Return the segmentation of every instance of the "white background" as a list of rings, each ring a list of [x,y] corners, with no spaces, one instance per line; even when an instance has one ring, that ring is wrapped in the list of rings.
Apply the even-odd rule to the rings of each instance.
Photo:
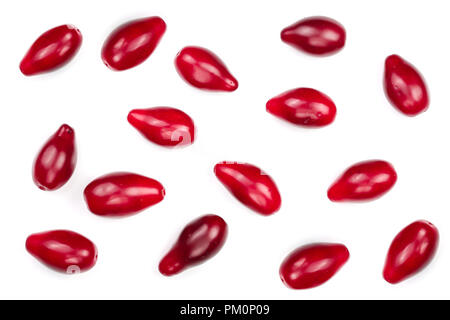
[[[448,1],[334,1],[210,1],[149,1],[33,1],[1,1],[0,116],[0,191],[1,197],[0,244],[0,298],[69,298],[208,299],[449,298],[450,271],[449,152],[449,81],[450,59]],[[124,170],[136,172],[157,179],[165,186],[168,195],[161,203],[137,215],[123,219],[109,219],[96,216],[87,211],[81,192],[91,180],[105,173]],[[160,259],[171,246],[184,226],[193,219],[208,212],[221,215],[229,224],[229,237],[222,251],[206,263],[171,278],[160,276],[157,267]],[[392,287],[381,276],[386,252],[393,237],[404,227],[417,219],[427,219],[438,227],[441,237],[438,253],[428,268],[414,278]],[[27,253],[24,247],[26,237],[31,233],[62,228],[77,231],[95,242],[99,251],[98,264],[89,272],[72,276],[57,273],[43,266]],[[352,257],[336,276],[320,287],[303,291],[288,290],[279,279],[278,268],[285,256],[301,244],[324,241],[345,243]],[[144,63],[129,71],[113,72],[103,65],[100,54],[103,41],[115,27],[128,20],[157,14],[167,22],[167,31],[153,55]],[[221,160],[242,161],[256,164],[272,176],[283,197],[282,209],[271,217],[263,217],[249,210],[232,197],[213,175],[213,165]],[[351,204],[334,204],[326,198],[327,188],[344,169],[355,162],[373,158],[389,160],[398,171],[398,182],[386,196],[374,202]],[[192,115],[198,132],[195,144],[183,149],[168,150],[148,142],[125,120],[129,109],[172,105]],[[268,99],[286,90],[302,86],[313,87],[329,95],[338,107],[337,119],[330,127],[314,130],[303,129],[278,120],[264,110]],[[57,192],[43,192],[32,183],[31,172],[33,159],[43,143],[64,122],[75,128],[79,154],[78,164],[71,180]],[[415,118],[408,118],[399,113],[387,102],[382,89],[382,74],[385,56],[398,53],[416,66],[426,78],[430,90],[431,106],[427,112]],[[73,61],[62,69],[47,75],[24,77],[17,67],[31,43],[44,31],[66,22],[76,25],[85,37],[82,48]],[[199,45],[209,48],[221,57],[239,81],[239,89],[232,93],[213,93],[197,90],[184,83],[176,73],[173,62],[176,53],[185,45]],[[305,55],[281,42],[279,35],[282,28],[310,15],[330,16],[345,25],[348,37],[345,49],[332,57],[318,58]]]

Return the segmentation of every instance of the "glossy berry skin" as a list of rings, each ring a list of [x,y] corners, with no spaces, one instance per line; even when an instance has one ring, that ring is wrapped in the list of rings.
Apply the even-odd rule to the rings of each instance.
[[[60,67],[67,63],[73,58],[80,48],[82,41],[82,36],[79,30],[75,27],[71,25],[61,25],[45,32],[33,43],[20,64],[20,70],[24,75],[29,76],[51,71]]]
[[[335,53],[344,47],[346,39],[346,32],[343,26],[334,20],[326,17],[310,17],[301,20],[282,30],[281,35],[282,41],[304,52],[315,55],[329,55]]]
[[[142,63],[152,54],[166,30],[166,25],[163,19],[159,17],[150,17],[131,21],[120,26],[112,32],[103,45],[102,54],[102,59],[106,66],[113,70],[120,71],[132,68]]]
[[[90,211],[96,215],[116,217],[125,216],[137,213],[145,209],[162,201],[165,195],[165,191],[162,185],[158,181],[138,174],[123,172],[118,172],[105,175],[92,181],[84,190],[84,197]]]
[[[205,215],[193,221],[186,226],[179,237],[177,241],[170,251],[164,256],[159,265],[159,270],[164,276],[171,276],[177,274],[189,267],[199,264],[212,257],[222,248],[227,236],[227,224],[220,216],[214,215]]]
[[[429,97],[427,88],[424,79],[415,67],[397,55],[390,55],[385,62],[384,85],[385,92],[388,99],[394,107],[404,114],[410,116],[415,116],[427,110],[429,103]]]
[[[269,100],[266,105],[266,110],[275,116],[297,125],[307,127],[321,127],[332,123],[336,115],[336,107],[334,103],[329,97],[317,90],[309,88],[297,88],[283,93]]]
[[[391,189],[397,180],[397,175],[391,164],[385,161],[379,160],[371,160],[369,161],[361,162],[354,165],[347,169],[331,186],[328,190],[328,198],[332,201],[340,202],[341,201],[358,201],[371,200],[380,197]]]
[[[392,284],[398,283],[413,275],[421,270],[432,260],[437,248],[439,240],[438,230],[434,225],[427,221],[421,220],[413,223],[406,227],[396,236],[391,245],[388,252],[383,273],[385,280]]]
[[[186,145],[190,145],[194,142],[195,128],[193,120],[188,115],[182,111],[174,108],[166,107],[154,107],[156,108],[142,109],[135,109],[129,112],[128,117],[129,123],[134,127],[145,137],[149,140],[159,145],[170,147]]]
[[[270,176],[254,165],[242,163],[230,162],[223,162],[215,165],[214,172],[219,180],[239,201],[251,209],[263,215],[270,215],[278,211],[281,205],[281,196],[275,183]]]
[[[312,244],[301,247],[292,252],[284,261],[281,266],[279,271],[281,279],[286,286],[292,289],[306,289],[318,286],[326,282],[346,263],[349,258],[349,252],[345,246],[341,244],[320,243],[316,244]]]
[[[34,162],[33,169],[33,179],[35,184],[42,190],[55,190],[61,187],[69,180],[73,173],[75,168],[77,159],[75,139],[75,133],[73,129],[65,123],[49,139],[44,145],[39,152]]]
[[[204,48],[190,46],[182,49],[177,55],[175,61],[176,68],[180,76],[186,81],[195,87],[202,89],[220,91],[235,91],[238,87],[238,82],[228,70],[222,61],[212,52]]]
[[[64,230],[54,230],[30,235],[26,241],[26,248],[28,252],[41,262],[51,268],[57,271],[70,274],[86,271],[93,267],[97,260],[97,249],[93,242],[81,235],[72,231]]]

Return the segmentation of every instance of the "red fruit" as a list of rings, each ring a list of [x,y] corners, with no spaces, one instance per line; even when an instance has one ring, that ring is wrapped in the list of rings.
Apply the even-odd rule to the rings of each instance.
[[[293,289],[306,289],[318,286],[326,282],[346,263],[349,258],[349,252],[345,246],[341,244],[318,243],[300,247],[291,253],[284,261],[281,266],[279,271],[281,279],[286,286]]]
[[[381,196],[391,189],[397,180],[397,175],[392,165],[385,161],[379,160],[372,160],[355,164],[346,170],[331,186],[328,190],[328,198],[332,201],[358,201],[375,199]]]
[[[222,61],[212,52],[206,49],[198,47],[184,47],[177,55],[175,61],[175,65],[178,72],[182,78],[195,87],[202,89],[224,91],[235,91],[238,87],[238,82],[228,70]]]
[[[34,42],[20,64],[20,69],[23,74],[28,76],[51,71],[60,67],[61,67],[70,61],[78,51],[82,42],[82,36],[79,30],[75,27],[71,25],[61,25],[45,32]]]
[[[75,141],[75,134],[73,129],[66,124],[63,124],[53,136],[51,136],[41,149],[36,158],[33,167],[33,180],[38,187],[43,190],[56,190],[65,184],[70,178],[74,171],[77,159]]]
[[[192,144],[194,140],[194,133],[195,129],[193,121],[187,114],[180,110],[168,107],[155,107],[157,108],[143,109],[136,109],[129,112],[128,117],[129,123],[139,131],[144,136],[149,140],[157,144],[164,146],[179,146]]]
[[[338,51],[344,47],[346,39],[346,33],[344,27],[334,20],[324,17],[310,17],[299,21],[296,23],[282,30],[281,35],[282,41],[298,49],[311,54],[318,55],[326,55],[334,53]]]
[[[434,225],[427,221],[422,220],[414,222],[402,230],[395,238],[391,244],[387,256],[383,273],[384,279],[390,283],[395,284],[402,281],[418,272],[422,269],[430,262],[434,255],[438,246],[439,238],[438,230]]]
[[[166,23],[159,17],[150,17],[131,21],[120,26],[112,32],[105,42],[102,51],[102,58],[104,63],[111,69],[118,71],[129,69],[138,65],[145,61],[152,53],[158,44],[166,29]]]
[[[281,203],[281,196],[275,183],[270,176],[257,167],[250,164],[237,163],[233,162],[223,162],[215,165],[214,171],[217,177],[225,186],[240,202],[259,213],[263,215],[270,215],[279,210]]]
[[[199,264],[212,257],[221,249],[226,239],[227,233],[227,224],[222,218],[216,215],[205,215],[193,221],[185,227],[175,244],[172,248],[161,261],[159,265],[159,270],[163,275],[168,276],[174,275],[189,267]]]
[[[427,110],[429,103],[429,98],[426,85],[424,80],[420,73],[410,64],[397,55],[390,55],[385,62],[384,87],[386,95],[393,106],[406,115],[410,116],[414,116]]]
[[[97,249],[93,242],[81,235],[72,231],[64,230],[54,230],[30,235],[26,241],[26,247],[27,251],[45,265],[58,271],[70,274],[86,271],[93,267],[97,260]]]
[[[90,211],[96,215],[105,216],[123,216],[136,213],[158,203],[163,200],[165,193],[163,186],[156,180],[136,174],[123,172],[107,174],[106,175],[96,179],[87,186],[84,191],[84,196]]]
[[[298,125],[310,127],[318,127],[325,126],[333,122],[336,114],[336,107],[332,100],[329,97],[317,90],[308,88],[298,88],[283,93],[269,100],[266,105],[266,110],[273,115],[292,123]]]

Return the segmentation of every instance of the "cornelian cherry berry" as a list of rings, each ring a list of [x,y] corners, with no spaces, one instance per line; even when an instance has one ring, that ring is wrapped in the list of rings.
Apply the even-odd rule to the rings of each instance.
[[[279,271],[281,279],[286,286],[292,289],[306,289],[318,286],[329,280],[345,264],[349,258],[349,252],[345,246],[341,244],[320,243],[303,246],[293,251],[284,261],[281,266]]]
[[[438,230],[434,225],[427,221],[421,220],[413,223],[406,227],[396,236],[391,245],[388,252],[383,273],[385,280],[392,284],[398,283],[413,275],[423,269],[432,259],[437,249],[439,238]]]
[[[419,72],[415,67],[397,55],[390,55],[385,62],[384,87],[386,95],[392,105],[405,115],[411,116],[415,116],[427,110],[429,103],[429,96],[425,81]]]
[[[228,70],[222,61],[212,52],[204,48],[190,46],[182,49],[176,56],[175,63],[176,68],[180,76],[186,81],[195,87],[201,89],[223,91],[235,91],[238,87],[238,82]]]
[[[163,19],[159,17],[148,17],[146,18],[131,21],[120,26],[112,32],[105,42],[102,51],[102,57],[104,64],[113,70],[120,71],[132,68],[142,63],[152,54],[166,30],[166,25]]]
[[[290,26],[289,26],[282,30],[281,35],[282,41],[302,51],[315,55],[327,55],[335,53],[344,47],[346,39],[346,33],[344,27],[334,20],[326,17],[310,17],[301,20]]]
[[[309,88],[297,88],[283,93],[269,100],[266,105],[267,111],[275,116],[297,125],[308,127],[321,127],[332,123],[335,118],[336,112],[336,107],[332,100],[327,96],[319,91]]]
[[[40,150],[34,162],[33,169],[33,180],[38,187],[43,190],[55,190],[61,187],[69,180],[73,173],[76,165],[77,158],[75,140],[75,133],[73,129],[65,123],[49,139]]]
[[[63,66],[73,58],[80,48],[82,41],[82,36],[79,30],[75,27],[71,25],[61,25],[45,32],[33,43],[20,64],[20,70],[24,75],[29,76],[51,71]]]
[[[275,183],[270,176],[254,165],[234,162],[223,162],[215,165],[214,172],[219,180],[239,201],[251,209],[263,215],[270,215],[278,211],[281,205],[281,196]]]
[[[137,213],[145,209],[162,201],[165,195],[165,191],[162,185],[158,181],[138,174],[123,172],[118,172],[105,175],[92,181],[84,190],[84,197],[90,211],[96,215],[117,217],[129,215]]]
[[[64,230],[54,230],[30,235],[26,241],[26,248],[28,252],[41,262],[51,268],[57,271],[70,274],[86,271],[93,267],[97,260],[97,249],[93,242],[81,235],[72,231]]]
[[[374,199],[380,197],[392,188],[397,179],[397,175],[391,164],[385,161],[379,160],[371,160],[369,161],[361,162],[354,165],[347,169],[331,186],[328,190],[328,198],[332,201],[361,201]]]
[[[194,142],[194,135],[195,129],[193,121],[187,114],[180,110],[168,107],[154,107],[156,108],[142,109],[135,109],[129,112],[128,119],[129,123],[134,127],[145,137],[149,140],[159,145],[171,147],[176,146],[189,145]]]
[[[159,265],[159,271],[166,276],[172,276],[184,270],[189,267],[199,264],[212,257],[221,249],[226,239],[227,233],[227,224],[220,216],[214,215],[205,215],[193,221],[186,226],[179,237],[177,241],[170,251],[164,256]]]

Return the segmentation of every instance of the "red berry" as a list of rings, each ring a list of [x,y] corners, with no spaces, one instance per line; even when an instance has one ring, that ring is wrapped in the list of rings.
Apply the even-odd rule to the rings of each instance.
[[[410,64],[397,55],[391,55],[386,59],[385,63],[384,86],[386,95],[393,106],[406,115],[410,116],[414,116],[426,111],[429,105],[429,98],[426,85],[424,80],[420,73]]]
[[[61,67],[72,59],[78,51],[82,42],[82,36],[79,30],[75,27],[71,25],[61,25],[45,32],[34,42],[20,64],[20,69],[23,74],[28,76],[51,71],[60,67]]]
[[[163,186],[156,180],[137,174],[122,172],[105,175],[96,179],[87,186],[84,191],[84,196],[90,211],[96,215],[105,216],[122,216],[134,214],[158,203],[163,200],[165,193]]]
[[[175,146],[188,145],[193,143],[194,139],[194,133],[195,129],[193,121],[187,114],[180,110],[174,108],[164,107],[154,107],[156,108],[144,109],[136,109],[129,112],[128,117],[129,123],[134,127],[145,137],[149,140],[157,144],[170,147]]]
[[[418,272],[425,267],[430,262],[434,255],[438,246],[439,236],[437,228],[429,222],[424,220],[414,222],[402,230],[395,238],[391,244],[387,256],[383,273],[384,279],[390,283],[395,284],[402,281]]]
[[[299,21],[296,23],[282,30],[281,35],[282,41],[298,49],[311,54],[318,55],[326,55],[334,53],[338,51],[344,47],[346,39],[346,33],[344,27],[334,20],[324,17],[310,17]]]
[[[349,258],[349,252],[345,246],[341,244],[318,243],[300,247],[294,251],[285,259],[280,268],[280,275],[281,279],[286,286],[293,289],[306,289],[318,286],[326,282],[346,263]]]
[[[217,163],[214,169],[215,174],[222,184],[242,203],[253,210],[263,215],[270,215],[278,211],[281,205],[281,196],[275,183],[270,176],[254,165],[230,162]]]
[[[36,158],[33,167],[33,180],[38,187],[43,190],[56,190],[62,186],[69,180],[73,173],[75,168],[77,157],[76,153],[75,136],[74,130],[70,126],[63,124],[53,136],[51,136],[41,149]]]
[[[202,89],[224,91],[235,91],[238,87],[238,82],[228,70],[222,61],[213,53],[206,49],[198,47],[184,47],[177,55],[175,61],[175,65],[178,72],[182,78],[195,87]]]
[[[90,240],[79,234],[72,231],[64,230],[54,230],[30,235],[26,241],[26,248],[28,252],[44,264],[60,272],[71,274],[86,271],[93,267],[97,260],[97,248]]]
[[[311,127],[318,127],[325,126],[333,122],[336,114],[336,106],[330,98],[324,94],[314,89],[306,88],[298,88],[283,93],[269,100],[266,105],[267,111],[275,116],[297,125]]]
[[[163,275],[168,276],[174,275],[189,267],[203,262],[214,256],[222,247],[226,239],[227,233],[227,224],[222,218],[216,215],[205,215],[188,224],[184,229],[173,247],[165,256],[161,261],[159,265],[159,270]]]
[[[166,23],[159,17],[150,17],[131,21],[120,26],[112,32],[105,42],[102,51],[102,59],[107,66],[112,69],[118,71],[129,69],[138,65],[144,61],[152,54],[166,30]]]
[[[397,175],[392,165],[385,161],[379,160],[372,160],[355,164],[346,170],[331,186],[328,190],[328,198],[332,201],[358,201],[375,199],[381,196],[391,189],[397,180]]]

